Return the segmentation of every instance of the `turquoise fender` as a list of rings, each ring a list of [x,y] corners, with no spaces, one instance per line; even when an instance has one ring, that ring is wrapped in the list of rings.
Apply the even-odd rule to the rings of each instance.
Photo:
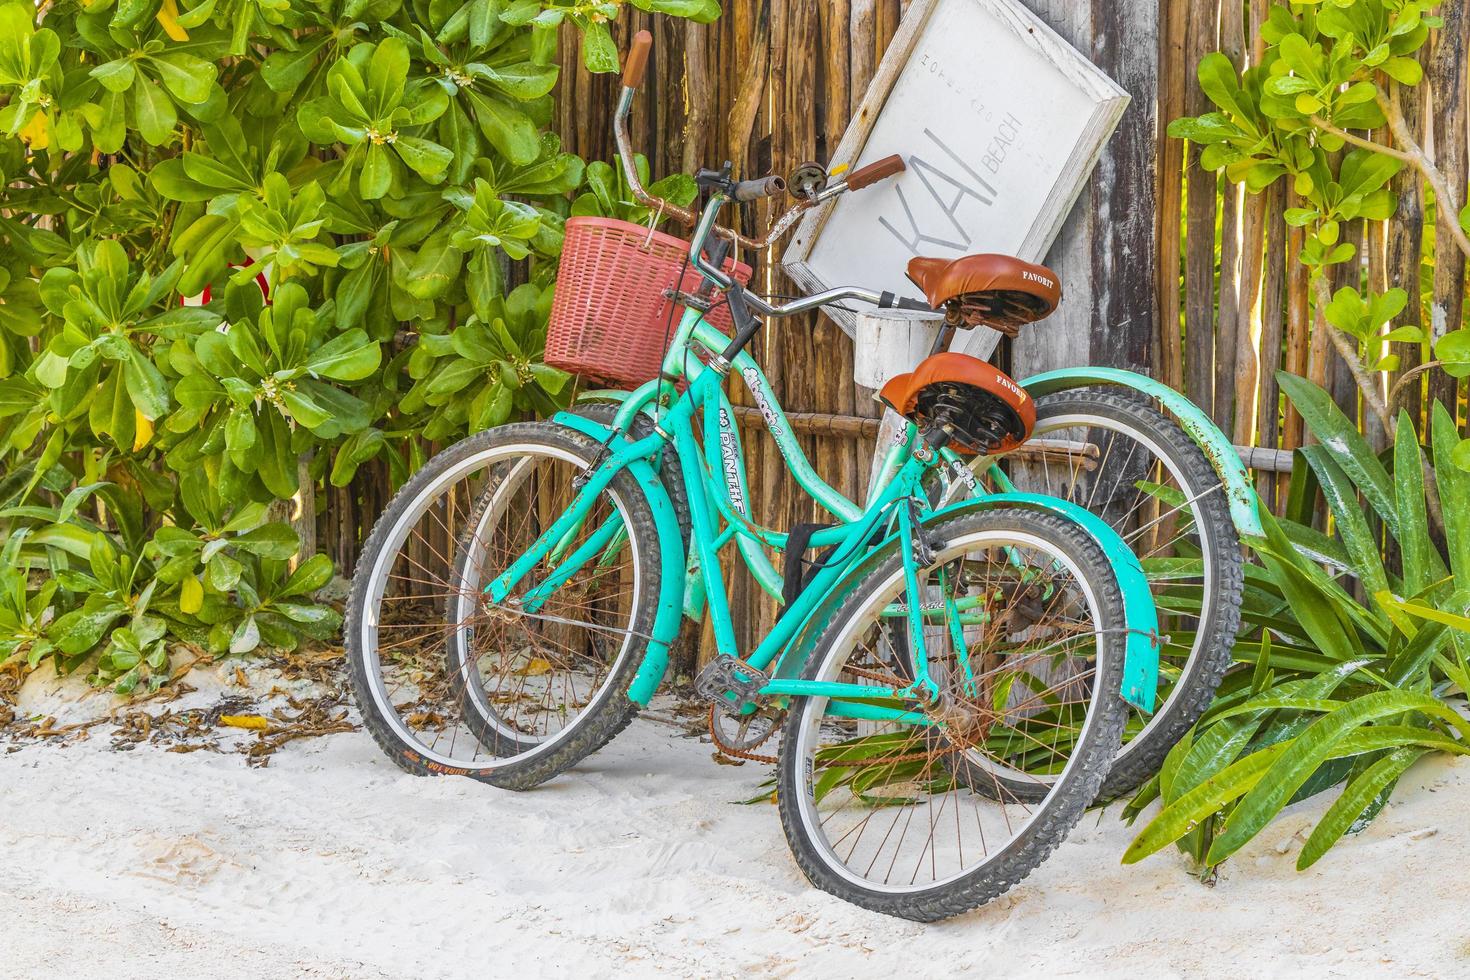
[[[1124,540],[1103,520],[1082,507],[1060,499],[1035,494],[1013,493],[966,500],[937,511],[924,518],[925,527],[965,512],[1020,507],[1054,513],[1078,523],[1103,549],[1109,559],[1123,595],[1126,630],[1124,668],[1120,694],[1127,703],[1152,714],[1156,703],[1161,639],[1156,608],[1143,568]],[[783,654],[773,674],[783,678],[799,677],[822,628],[874,566],[888,557],[888,546],[899,539],[896,532],[887,536],[868,558],[858,563],[831,589],[830,598],[815,609],[797,637]]]
[[[1139,391],[1163,403],[1193,440],[1200,446],[1219,476],[1226,491],[1232,517],[1240,536],[1264,536],[1259,513],[1259,499],[1247,470],[1231,442],[1214,424],[1207,414],[1182,394],[1160,381],[1127,370],[1099,367],[1082,367],[1049,372],[1026,379],[1020,383],[1035,398],[1060,391],[1102,384],[1118,385]]]
[[[985,499],[964,501],[938,511],[926,522],[973,510],[992,509],[1002,506],[1017,506],[1055,513],[1080,525],[1104,550],[1123,594],[1126,630],[1124,670],[1120,694],[1125,701],[1149,714],[1155,709],[1159,669],[1160,637],[1157,610],[1146,575],[1138,559],[1119,534],[1101,518],[1080,506],[1064,500],[1037,494],[1014,493],[997,495]]]
[[[667,669],[671,645],[677,637],[681,622],[686,560],[682,534],[674,508],[663,485],[648,459],[635,457],[620,460],[615,449],[613,463],[627,469],[644,492],[653,516],[660,544],[661,583],[651,640],[628,693],[631,700],[644,707],[653,696]],[[563,412],[556,415],[553,421],[601,443],[607,442],[613,430],[583,417]]]

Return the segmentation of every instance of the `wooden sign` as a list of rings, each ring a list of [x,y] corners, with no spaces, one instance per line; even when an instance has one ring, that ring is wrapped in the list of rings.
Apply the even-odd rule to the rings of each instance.
[[[899,177],[838,198],[804,218],[782,260],[788,275],[807,291],[854,285],[922,299],[904,272],[913,256],[955,257],[992,251],[1040,262],[1056,238],[1128,104],[1128,94],[1016,0],[914,0],[833,159],[857,167],[894,153],[902,154],[908,170]],[[973,330],[958,338],[953,348],[984,357],[990,353],[1000,335],[990,330]],[[854,313],[833,310],[830,314],[852,335]]]

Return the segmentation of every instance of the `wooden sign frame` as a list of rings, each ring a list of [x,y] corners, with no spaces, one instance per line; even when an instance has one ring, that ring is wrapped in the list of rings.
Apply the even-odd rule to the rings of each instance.
[[[949,5],[978,7],[1011,32],[1028,49],[1043,57],[1096,106],[1015,255],[1028,261],[1041,262],[1059,234],[1131,100],[1129,94],[1017,0],[913,0],[858,109],[832,157],[857,167],[907,147],[868,145],[882,112],[907,69],[934,16]],[[842,207],[861,207],[860,197],[876,189],[840,196],[809,213],[801,222],[781,260],[785,271],[800,288],[810,293],[840,286],[895,289],[896,282],[832,282],[811,261],[833,214]],[[956,349],[985,347],[971,352],[984,357],[995,344],[990,331],[970,331],[980,336],[957,342]],[[825,311],[851,336],[855,331],[857,313],[840,310]],[[975,58],[985,58],[986,41],[975,39]],[[902,292],[918,298],[918,289],[907,285]],[[894,269],[896,279],[903,279],[902,269]]]

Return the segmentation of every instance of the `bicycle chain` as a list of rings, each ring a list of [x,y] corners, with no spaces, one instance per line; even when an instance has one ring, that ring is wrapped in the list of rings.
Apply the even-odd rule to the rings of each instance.
[[[744,750],[724,743],[719,735],[717,719],[718,706],[711,705],[708,716],[708,726],[712,742],[719,753],[729,758],[766,764],[775,764],[779,759],[775,756],[770,756],[758,753],[752,750]],[[758,745],[763,744],[775,735],[779,725],[773,724],[770,731]]]
[[[726,744],[720,738],[716,716],[717,706],[711,706],[708,718],[708,725],[713,745],[721,755],[733,759],[773,765],[779,762],[779,757],[741,749]],[[861,768],[869,765],[882,764],[895,765],[901,763],[940,757],[962,751],[959,747],[953,746],[940,752],[929,751],[908,753],[896,756],[878,756],[827,764],[827,768]],[[763,744],[773,736],[779,726],[773,725],[770,732],[759,744]]]

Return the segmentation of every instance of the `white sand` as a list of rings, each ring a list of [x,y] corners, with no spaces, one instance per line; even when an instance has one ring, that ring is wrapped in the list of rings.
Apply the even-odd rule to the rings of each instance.
[[[1089,815],[1051,861],[1005,898],[956,921],[924,927],[864,912],[809,888],[790,858],[773,806],[732,803],[753,793],[764,768],[715,766],[708,747],[657,721],[641,721],[578,770],[528,794],[511,794],[463,779],[415,779],[393,767],[363,732],[294,743],[257,770],[234,754],[170,754],[153,745],[115,753],[101,728],[83,741],[0,750],[0,975],[8,977],[337,977],[786,976],[867,977],[914,976],[1468,976],[1470,949],[1463,880],[1470,839],[1470,765],[1430,761],[1411,771],[1381,819],[1303,875],[1294,870],[1296,849],[1327,799],[1295,808],[1226,867],[1216,887],[1201,886],[1170,853],[1126,869],[1117,862],[1132,833],[1110,812]]]

